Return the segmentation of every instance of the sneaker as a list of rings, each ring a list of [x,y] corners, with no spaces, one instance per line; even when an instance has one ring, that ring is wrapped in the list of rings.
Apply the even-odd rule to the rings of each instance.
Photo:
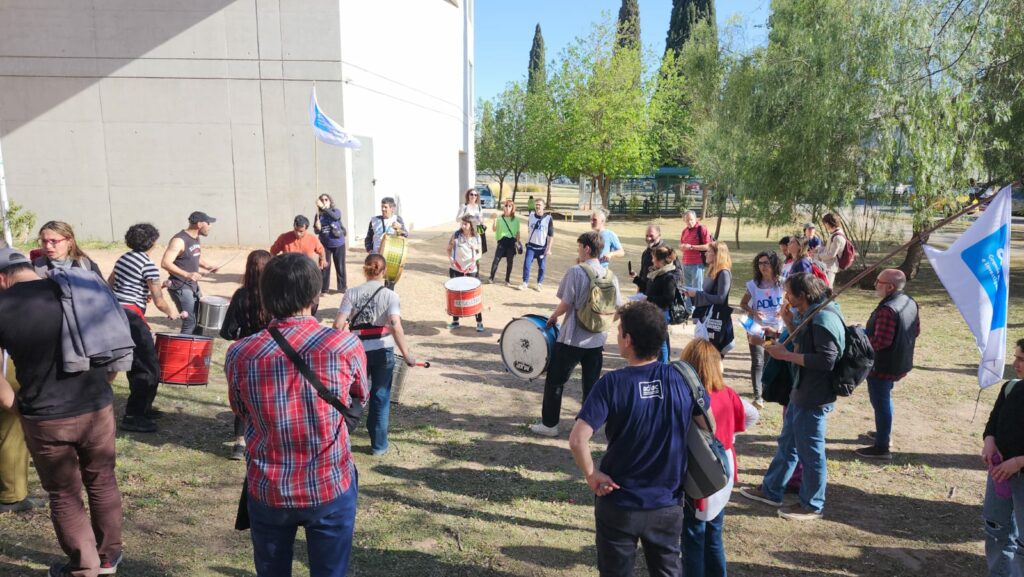
[[[487,284],[494,284],[494,279],[495,278],[491,277],[487,279]]]
[[[763,399],[758,398],[753,401],[753,406],[759,410],[764,408],[765,404],[763,400]]]
[[[153,421],[146,417],[142,416],[135,416],[125,415],[121,424],[121,429],[125,431],[140,432],[148,433],[157,431],[157,425]]]
[[[98,571],[98,575],[112,575],[116,574],[118,565],[120,564],[123,559],[123,550],[114,560],[101,561],[100,567]]]
[[[453,321],[448,323],[447,322],[446,328],[451,329],[458,328],[460,325],[458,321]]]
[[[159,419],[165,416],[165,412],[158,408],[154,407],[151,407],[144,412],[145,417],[151,420]]]
[[[511,287],[511,282],[507,280],[506,280],[504,284],[505,287]]]
[[[63,561],[59,561],[52,564],[49,568],[48,577],[71,577],[70,564]]]
[[[518,286],[517,289],[518,290],[523,290],[527,289],[528,285],[526,282],[524,282]]]
[[[45,506],[47,501],[42,499],[31,497],[26,497],[25,499],[12,503],[0,503],[0,513],[12,513],[25,512],[37,508],[41,508]]]
[[[374,456],[378,456],[376,457],[382,456],[388,453],[389,449],[389,447],[385,447],[384,449],[375,450],[371,449],[371,455]]]
[[[779,508],[777,512],[779,517],[790,520],[799,521],[819,520],[823,516],[821,512],[810,511],[804,508],[802,504],[795,503],[790,505]]]
[[[540,292],[541,291],[543,286],[542,283],[539,283],[533,287],[533,290]]]
[[[889,449],[872,445],[872,446],[863,447],[855,450],[855,454],[863,458],[883,460],[892,460],[893,456]]]
[[[874,441],[876,438],[877,432],[875,431],[868,431],[865,435],[868,439]]]
[[[557,425],[553,427],[548,427],[540,423],[536,423],[529,426],[532,432],[538,435],[549,437],[557,437],[559,433],[559,429]]]
[[[751,500],[765,504],[779,507],[783,505],[783,501],[775,501],[765,495],[760,487],[753,487],[749,488],[745,487],[739,490],[741,495]]]
[[[234,443],[231,454],[229,459],[237,461],[244,460],[245,456],[245,445],[240,443]]]
[[[476,326],[476,332],[481,333],[485,331],[484,325],[482,322],[478,322]]]

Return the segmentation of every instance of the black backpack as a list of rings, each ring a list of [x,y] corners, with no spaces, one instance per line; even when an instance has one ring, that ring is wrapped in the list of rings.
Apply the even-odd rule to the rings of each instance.
[[[853,392],[867,377],[874,365],[875,353],[864,328],[859,325],[847,325],[845,329],[845,346],[831,373],[831,381],[834,392],[838,396],[845,397],[850,396]]]

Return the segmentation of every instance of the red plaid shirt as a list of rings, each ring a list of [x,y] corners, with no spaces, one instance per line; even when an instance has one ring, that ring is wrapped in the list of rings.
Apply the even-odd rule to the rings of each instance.
[[[875,318],[873,332],[869,337],[872,348],[876,351],[883,350],[893,345],[899,321],[897,314],[887,306],[879,306]],[[897,381],[903,378],[907,373],[896,375],[872,371],[869,375],[870,377],[885,380]],[[914,337],[919,336],[920,324],[917,320],[913,325]]]
[[[247,475],[250,495],[261,503],[278,508],[312,507],[332,501],[349,489],[354,469],[347,432],[342,415],[319,396],[313,386],[305,379],[268,332],[264,330],[230,345],[225,364],[231,408],[244,422],[247,447]],[[272,322],[328,389],[335,393],[344,405],[353,402],[365,403],[368,393],[365,352],[358,338],[351,334],[321,326],[312,316],[301,316]]]

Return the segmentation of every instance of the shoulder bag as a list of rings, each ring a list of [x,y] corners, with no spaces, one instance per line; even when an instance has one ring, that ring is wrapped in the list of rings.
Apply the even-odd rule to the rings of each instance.
[[[670,364],[680,374],[692,397],[693,403],[708,424],[708,430],[702,429],[691,419],[687,440],[687,474],[684,484],[685,495],[692,499],[701,499],[711,496],[726,486],[731,475],[728,458],[724,446],[714,435],[715,423],[713,415],[705,404],[705,388],[693,367],[683,361],[675,361]]]

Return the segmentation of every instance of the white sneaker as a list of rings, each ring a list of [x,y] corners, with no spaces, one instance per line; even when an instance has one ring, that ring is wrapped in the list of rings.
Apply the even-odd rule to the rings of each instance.
[[[549,437],[557,437],[559,433],[559,429],[557,425],[553,427],[548,427],[540,423],[536,423],[529,426],[532,432],[538,435]]]
[[[527,289],[528,285],[526,282],[524,282],[517,287],[517,290],[523,290]]]
[[[533,290],[538,291],[538,292],[541,291],[543,285],[540,283],[539,283],[533,287]]]

